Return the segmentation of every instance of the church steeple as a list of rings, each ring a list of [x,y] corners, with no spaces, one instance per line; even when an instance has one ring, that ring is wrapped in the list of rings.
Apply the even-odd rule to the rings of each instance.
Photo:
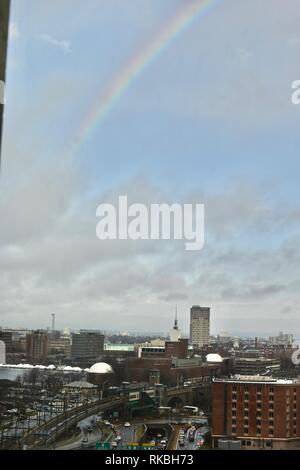
[[[178,342],[181,337],[181,333],[178,324],[178,317],[177,306],[176,304],[175,312],[175,316],[174,325],[170,333],[170,340],[174,342]]]
[[[178,330],[178,326],[177,311],[177,304],[175,310],[175,314],[174,329],[177,330]]]

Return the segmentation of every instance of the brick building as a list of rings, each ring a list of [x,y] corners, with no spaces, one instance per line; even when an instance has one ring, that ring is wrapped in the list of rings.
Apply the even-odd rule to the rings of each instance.
[[[138,357],[153,357],[170,358],[174,357],[178,358],[183,359],[188,357],[188,339],[182,339],[182,338],[177,341],[165,341],[163,345],[140,345],[137,349],[137,353]]]
[[[45,362],[47,358],[48,354],[48,335],[44,332],[38,330],[26,335],[26,355],[28,360],[34,362]]]
[[[300,448],[300,422],[299,418],[300,402],[300,382],[296,380],[282,380],[259,376],[236,376],[230,379],[214,379],[212,394],[212,434],[214,447],[218,447],[218,439],[240,439],[243,448],[252,449],[291,449]]]
[[[201,362],[200,358],[196,359],[183,359],[163,357],[137,357],[133,358],[127,358],[124,370],[125,380],[140,382],[149,382],[150,371],[154,369],[160,372],[160,383],[170,386],[182,385],[185,381],[204,382],[209,381],[214,376],[218,375],[220,372],[220,365],[209,365]]]

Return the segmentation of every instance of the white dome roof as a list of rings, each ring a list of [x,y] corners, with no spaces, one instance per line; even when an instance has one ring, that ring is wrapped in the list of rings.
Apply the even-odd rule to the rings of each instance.
[[[223,361],[222,357],[218,354],[208,354],[206,357],[206,361],[209,362],[215,363],[219,363]]]
[[[113,373],[113,371],[112,367],[108,364],[103,362],[100,362],[95,364],[89,369],[89,373],[102,374],[106,374]]]

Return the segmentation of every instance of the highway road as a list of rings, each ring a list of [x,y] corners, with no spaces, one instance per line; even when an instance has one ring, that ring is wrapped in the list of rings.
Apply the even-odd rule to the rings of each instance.
[[[34,427],[25,431],[18,441],[11,444],[10,449],[22,449],[25,444],[29,444],[35,437],[35,442],[34,447],[47,446],[51,444],[54,441],[69,428],[70,428],[89,416],[94,415],[100,411],[102,411],[113,408],[119,405],[123,404],[124,400],[121,398],[115,398],[111,400],[103,400],[99,406],[99,401],[83,405],[56,416],[43,423],[41,423]]]
[[[195,433],[195,437],[193,441],[188,440],[188,429],[185,433],[184,438],[184,446],[180,446],[179,443],[179,437],[178,435],[177,445],[176,449],[181,450],[194,451],[198,449],[203,445],[204,441],[204,436],[209,430],[207,426],[207,424],[204,425],[197,428]]]
[[[123,425],[119,426],[116,428],[116,432],[119,433],[122,439],[118,443],[118,447],[115,449],[119,449],[123,446],[129,445],[127,444],[136,441],[136,433],[137,425],[133,424],[130,423],[130,427],[126,427]],[[113,434],[111,439],[110,440],[111,443],[115,440],[116,434]]]
[[[97,415],[93,415],[86,418],[76,424],[80,431],[76,438],[67,442],[58,443],[56,446],[56,450],[76,450],[84,448],[95,448],[97,441],[102,441],[103,434],[96,421]],[[87,442],[83,444],[83,439],[87,439]]]

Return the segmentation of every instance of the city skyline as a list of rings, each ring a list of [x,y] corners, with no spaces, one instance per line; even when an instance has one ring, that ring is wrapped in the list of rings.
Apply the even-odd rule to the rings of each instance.
[[[263,13],[258,0],[242,4],[237,0],[210,2],[187,0],[184,8],[180,0],[145,0],[142,9],[137,1],[105,0],[89,0],[87,5],[78,0],[27,0],[26,5],[16,0],[12,2],[7,75],[7,86],[0,187],[0,216],[2,222],[0,236],[0,324],[11,327],[22,324],[38,328],[52,311],[74,328],[113,327],[120,324],[120,329],[152,330],[155,323],[168,332],[174,304],[178,303],[181,330],[188,331],[188,311],[192,304],[209,305],[212,313],[211,330],[244,335],[270,335],[287,328],[300,338],[299,311],[300,208],[299,203],[299,107],[291,103],[291,83],[299,77],[300,15],[297,1],[265,0]],[[152,203],[205,203],[205,247],[197,254],[182,250],[182,241],[99,241],[96,236],[96,208],[102,202],[115,202],[120,194],[127,194],[129,202]],[[197,5],[197,14],[193,12],[192,4]],[[202,11],[202,3],[211,6]]]
[[[220,330],[218,331],[211,331],[210,336],[211,338],[219,336],[229,337],[233,340],[235,337],[247,339],[269,339],[274,336],[280,335],[283,331],[294,336],[294,344],[300,343],[300,339],[296,333],[288,329],[284,328],[280,330],[271,330],[268,332],[260,333],[256,331],[252,332],[239,333],[235,331]],[[114,327],[101,328],[101,327],[88,328],[87,331],[101,331],[105,336],[110,335],[118,335],[126,337],[127,335],[129,337],[137,335],[142,335],[154,337],[168,337],[170,333],[170,329],[172,328],[172,317],[170,324],[165,330],[158,331],[150,330],[137,330],[130,328],[119,329]],[[9,326],[4,324],[0,325],[0,329],[15,331],[21,330],[31,331],[38,330],[51,332],[52,328],[49,322],[49,325],[44,324],[34,325],[27,325]],[[75,328],[66,325],[60,326],[59,324],[55,331],[64,332],[67,328],[71,333],[86,329],[84,323]],[[190,323],[186,330],[181,328],[181,323],[179,317],[178,325],[183,338],[190,338]],[[190,317],[190,311],[189,313],[189,319]]]

